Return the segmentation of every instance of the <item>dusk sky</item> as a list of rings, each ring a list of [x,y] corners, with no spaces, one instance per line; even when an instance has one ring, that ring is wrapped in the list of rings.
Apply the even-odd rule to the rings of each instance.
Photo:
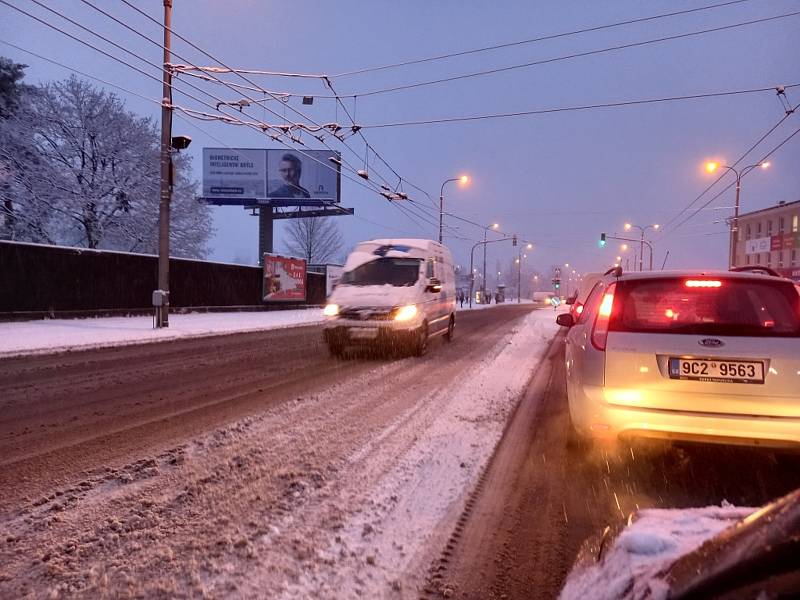
[[[708,158],[731,164],[786,114],[774,90],[720,97],[518,117],[371,129],[369,125],[765,88],[800,83],[800,14],[779,19],[700,35],[392,92],[343,99],[369,142],[404,179],[426,190],[437,204],[441,182],[466,173],[473,179],[468,187],[447,184],[444,210],[481,224],[499,223],[503,232],[516,233],[535,244],[529,265],[548,273],[550,265],[568,262],[583,272],[606,268],[618,253],[618,242],[600,250],[597,243],[601,231],[622,233],[624,222],[671,224],[653,236],[657,269],[669,250],[668,267],[725,267],[728,244],[726,218],[732,213],[733,187],[680,227],[674,227],[692,212],[680,212],[715,179],[701,168]],[[348,71],[506,43],[715,4],[714,0],[670,1],[477,2],[445,1],[302,2],[174,0],[173,29],[230,66],[250,69],[334,75]],[[703,11],[459,57],[330,79],[338,94],[348,95],[553,58],[800,11],[798,0],[749,0]],[[107,58],[0,3],[0,39],[151,98],[151,102],[94,81],[123,98],[130,110],[159,120],[160,83]],[[414,202],[401,208],[348,179],[342,179],[342,205],[355,208],[356,216],[337,218],[349,247],[360,240],[379,237],[436,237],[438,213],[429,199],[407,184],[402,187]],[[78,0],[47,0],[47,5],[149,60],[143,64],[27,0],[9,2],[127,60],[159,78],[160,50]],[[754,171],[742,181],[742,212],[800,199],[800,133],[769,157],[771,169]],[[214,208],[215,230],[210,259],[257,262],[257,220],[239,207]],[[200,180],[202,147],[284,147],[249,128],[175,117],[173,132],[191,135],[195,175]],[[0,54],[27,65],[27,83],[65,79],[71,72],[1,43]],[[472,240],[482,239],[482,229],[448,216],[445,242],[461,264],[468,263]],[[260,86],[273,91],[330,95],[321,80],[248,75]],[[235,102],[243,93],[180,76],[176,83],[175,104],[213,112],[179,92],[203,96],[185,84],[189,80],[219,99]],[[151,38],[161,41],[160,28],[117,0],[91,1]],[[318,98],[310,107],[293,98],[289,104],[318,122],[349,122],[334,100]],[[790,116],[740,164],[753,164],[800,127],[800,111]],[[353,153],[333,138],[329,142],[357,169],[364,168],[365,145],[359,136],[346,139]],[[173,50],[194,65],[215,64],[180,39],[173,39]],[[370,181],[398,181],[387,167],[369,156]],[[259,107],[250,107],[239,117],[276,124],[282,120]],[[489,257],[506,263],[517,252],[508,243],[492,246]],[[160,22],[164,10],[160,0],[133,2]],[[699,207],[734,180],[730,173],[693,206]],[[274,100],[266,105],[294,122],[304,119]],[[785,95],[791,105],[800,104],[800,87],[789,87]],[[276,227],[277,247],[280,251],[284,221]],[[304,134],[310,148],[322,148],[320,143]],[[227,74],[226,81],[245,82]]]

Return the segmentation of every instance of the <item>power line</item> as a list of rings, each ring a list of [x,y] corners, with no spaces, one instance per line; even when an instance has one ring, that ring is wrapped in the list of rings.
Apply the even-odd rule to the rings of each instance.
[[[722,97],[776,91],[776,86],[727,91],[702,93],[667,97],[652,98],[573,106],[504,113],[499,113],[460,117],[456,117],[388,123],[368,124],[360,125],[360,129],[372,129],[436,124],[462,122],[515,117],[590,110],[640,105]],[[800,84],[789,84],[781,87],[787,88],[798,87]]]
[[[167,28],[170,32],[193,48],[238,76],[251,85],[256,86],[264,94],[268,95],[277,101],[278,99],[272,92],[260,87],[242,73],[238,72],[227,65],[222,61],[198,46],[183,36],[176,32],[171,28]],[[163,29],[165,26],[127,0],[120,0],[125,4],[135,11],[156,24]],[[317,125],[320,125],[301,111],[289,106],[290,110],[311,122]],[[264,109],[281,118],[280,114],[265,106]],[[322,139],[317,138],[321,143],[333,151]],[[187,62],[185,59],[176,54],[175,56]],[[377,189],[373,189],[374,192],[380,193]],[[252,98],[248,98],[252,102],[256,101]],[[330,168],[329,164],[324,166]],[[370,181],[370,188],[372,186]]]
[[[37,58],[96,81],[120,90],[129,94],[156,104],[160,106],[162,101],[142,95],[139,93],[121,86],[72,67],[70,67],[62,63],[21,47],[5,40],[0,39],[0,43],[7,45]]]
[[[669,234],[665,234],[662,238],[667,235],[671,234],[699,213],[701,209],[706,207],[736,184],[731,183],[719,192],[695,211],[673,227]],[[761,163],[765,161],[773,154],[792,139],[796,135],[800,132],[800,128],[798,128],[760,159],[757,163]],[[750,173],[745,173],[744,176],[748,175]]]
[[[723,31],[800,15],[800,11],[793,12],[721,26],[631,43],[623,44],[551,58],[453,76],[391,87],[360,92],[352,95],[359,97],[365,97],[423,87],[520,69],[563,61],[621,50],[692,37]]]
[[[512,47],[524,45],[618,27],[703,11],[749,2],[751,0],[734,0],[732,1],[684,10],[627,20],[609,24],[580,29],[522,40],[467,50],[383,65],[363,68],[340,73],[329,77],[336,78],[384,70],[424,63]]]
[[[745,157],[749,154],[789,118],[800,104],[793,108],[795,109],[787,110],[783,117],[765,133],[740,156],[731,166],[735,166],[745,159]],[[680,218],[682,214],[688,210],[725,177],[726,172],[723,172],[712,182],[696,197],[685,207],[682,209],[664,225],[663,231]],[[666,232],[659,237],[659,240],[666,236]],[[711,203],[707,202],[703,207],[707,206]],[[727,186],[724,191],[732,186]]]
[[[52,29],[128,67],[162,84],[160,79],[144,71],[125,60],[115,56],[80,38],[38,17],[11,4],[5,0],[0,0],[0,2]],[[44,6],[48,10],[101,39],[117,47],[140,60],[160,70],[164,68],[154,64],[128,49],[124,48],[60,13]],[[170,84],[172,89],[181,93],[203,105],[218,111],[230,121],[238,121],[238,118],[227,115],[215,107],[189,93]],[[270,136],[272,139],[322,165],[326,168],[334,169],[329,165],[302,151],[292,147],[281,139],[279,134]],[[346,178],[372,192],[378,192],[373,187],[347,175],[342,175]],[[264,124],[259,126],[252,123],[240,122],[262,133],[271,126]],[[191,87],[212,98],[224,104],[219,98],[185,81]],[[139,34],[149,41],[163,48],[160,44],[143,35]]]

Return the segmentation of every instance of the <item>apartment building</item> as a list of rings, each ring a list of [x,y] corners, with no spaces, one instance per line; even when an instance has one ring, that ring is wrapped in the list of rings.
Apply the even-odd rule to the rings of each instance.
[[[733,266],[760,265],[770,267],[787,277],[800,282],[800,200],[791,202],[780,202],[774,206],[740,215],[738,236],[735,244]]]

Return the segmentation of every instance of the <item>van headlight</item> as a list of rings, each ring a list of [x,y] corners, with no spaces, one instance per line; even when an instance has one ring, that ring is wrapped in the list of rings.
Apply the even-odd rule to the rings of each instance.
[[[412,319],[416,316],[418,311],[416,305],[408,305],[395,309],[393,312],[393,319],[396,321],[407,321]]]
[[[324,316],[331,317],[337,316],[339,313],[339,306],[336,304],[327,304],[323,311]]]

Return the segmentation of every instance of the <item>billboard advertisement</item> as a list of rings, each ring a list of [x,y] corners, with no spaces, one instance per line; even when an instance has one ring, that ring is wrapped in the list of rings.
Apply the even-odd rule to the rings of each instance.
[[[771,237],[763,237],[759,238],[746,240],[745,250],[748,255],[764,252],[769,252],[771,247]]]
[[[203,196],[208,197],[215,197],[264,198],[266,194],[266,163],[265,150],[251,149],[203,148]]]
[[[263,270],[263,300],[268,302],[277,301],[306,301],[306,260],[265,254]]]
[[[329,159],[333,157],[340,160],[340,153],[327,150],[304,150],[203,148],[203,197],[263,201],[273,200],[292,201],[314,200],[333,202],[340,202],[340,166]]]

